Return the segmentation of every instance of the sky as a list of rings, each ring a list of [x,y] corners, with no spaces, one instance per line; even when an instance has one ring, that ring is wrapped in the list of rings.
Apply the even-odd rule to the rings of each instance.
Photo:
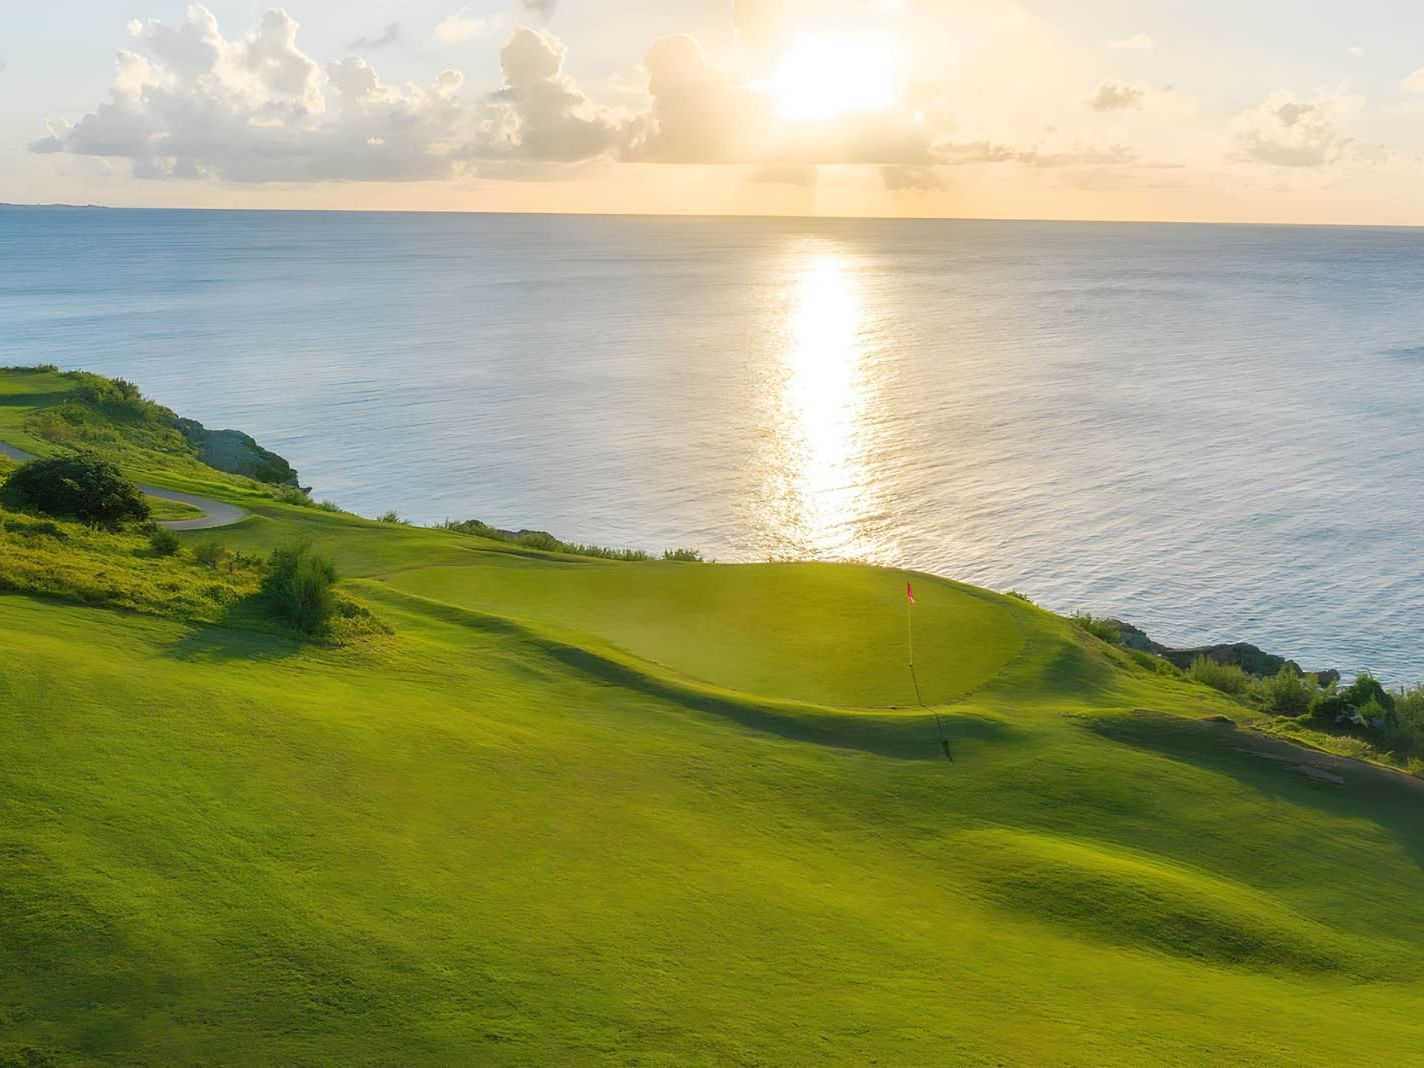
[[[1411,0],[604,0],[287,0],[283,2],[129,0],[0,4],[0,201],[128,206],[912,216],[1424,225],[1424,4]]]

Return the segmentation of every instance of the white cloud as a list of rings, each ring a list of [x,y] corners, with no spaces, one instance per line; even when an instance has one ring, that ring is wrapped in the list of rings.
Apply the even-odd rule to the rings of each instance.
[[[364,60],[349,58],[322,68],[297,45],[298,25],[282,11],[268,11],[249,34],[228,40],[209,11],[195,4],[184,22],[173,26],[153,21],[141,26],[136,52],[121,52],[110,98],[76,123],[52,122],[49,135],[31,146],[34,151],[129,159],[135,176],[150,178],[222,178],[238,182],[431,179],[449,176],[457,166],[450,146],[461,134],[465,116],[453,96],[461,81],[458,72],[445,72],[430,88],[386,86]]]
[[[1153,50],[1157,47],[1157,43],[1153,37],[1145,32],[1139,32],[1131,36],[1123,39],[1108,42],[1107,48],[1116,50],[1139,51],[1148,51]]]
[[[1095,92],[1087,101],[1088,107],[1094,111],[1105,112],[1141,109],[1149,90],[1142,86],[1110,81],[1102,83]]]
[[[443,43],[453,45],[467,43],[496,32],[499,26],[499,19],[478,17],[470,14],[468,8],[462,7],[459,11],[444,18],[437,25],[435,31],[437,38]]]
[[[195,5],[180,24],[141,24],[135,52],[122,52],[109,98],[75,124],[55,121],[33,151],[128,159],[136,176],[152,178],[216,178],[239,182],[372,181],[431,180],[485,168],[513,176],[519,166],[568,164],[620,154],[635,123],[630,117],[595,105],[563,71],[565,46],[543,30],[516,28],[501,51],[503,86],[471,103],[461,101],[462,73],[446,70],[429,86],[387,84],[365,59],[349,56],[321,67],[298,46],[298,24],[281,11],[267,11],[247,35],[227,39],[209,10]]]
[[[598,157],[618,148],[624,135],[617,115],[594,105],[562,71],[566,50],[563,44],[545,31],[517,27],[500,53],[505,87],[488,96],[479,109],[479,142],[497,158],[545,162],[576,162]]]
[[[1238,116],[1231,124],[1232,154],[1237,160],[1293,168],[1319,168],[1344,160],[1358,153],[1355,139],[1341,131],[1338,124],[1358,110],[1362,102],[1356,97],[1341,93],[1318,93],[1305,101],[1284,90],[1277,90],[1256,107]]]
[[[1401,88],[1408,92],[1424,94],[1424,68],[1420,68],[1405,77],[1401,82]]]
[[[1356,58],[1363,58],[1366,54],[1366,49],[1360,45],[1355,45],[1346,49],[1346,54]]]

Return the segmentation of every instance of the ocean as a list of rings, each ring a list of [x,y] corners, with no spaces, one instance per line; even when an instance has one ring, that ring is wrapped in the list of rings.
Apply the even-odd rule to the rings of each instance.
[[[393,509],[419,523],[475,517],[499,526],[547,529],[566,539],[646,549],[693,547],[722,562],[794,557],[864,560],[912,567],[1027,596],[1057,611],[1119,615],[1172,644],[1246,640],[1314,666],[1373,671],[1394,684],[1424,679],[1424,552],[1424,230],[984,222],[0,209],[0,364],[51,363],[134,379],[153,398],[212,427],[239,427],[291,460],[317,496],[369,516]]]

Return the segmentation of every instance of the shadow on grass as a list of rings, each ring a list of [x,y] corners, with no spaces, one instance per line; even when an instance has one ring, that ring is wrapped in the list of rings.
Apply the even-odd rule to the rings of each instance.
[[[65,391],[6,393],[0,394],[0,406],[9,407],[48,407],[62,404],[74,399],[75,395],[73,390]]]
[[[191,630],[167,649],[165,655],[179,661],[255,661],[270,662],[300,655],[310,647],[311,643],[275,623],[260,594],[254,594],[236,603],[225,612],[221,622],[213,624],[195,624]]]
[[[860,751],[874,755],[909,760],[945,760],[934,716],[930,711],[874,714],[830,711],[824,713],[718,694],[662,679],[586,649],[536,638],[544,653],[559,662],[610,685],[681,705],[691,710],[721,716],[744,726],[791,740]],[[942,711],[941,719],[951,750],[966,740],[1003,742],[1018,733],[1000,720]]]
[[[1262,794],[1337,815],[1343,815],[1373,822],[1391,834],[1419,868],[1424,871],[1424,781],[1357,761],[1295,746],[1286,741],[1221,722],[1194,720],[1141,710],[1131,715],[1085,718],[1080,722],[1099,736],[1228,776]],[[1302,765],[1314,766],[1338,776],[1344,782],[1318,781],[1291,769]]]

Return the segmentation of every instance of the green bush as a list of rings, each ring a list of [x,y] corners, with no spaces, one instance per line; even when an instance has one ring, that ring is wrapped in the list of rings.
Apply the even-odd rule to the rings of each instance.
[[[680,548],[665,550],[662,555],[663,561],[678,562],[692,562],[699,563],[703,562],[702,552],[694,549]]]
[[[149,537],[149,544],[155,555],[167,557],[176,555],[180,548],[180,540],[174,532],[166,528],[160,527],[153,530]]]
[[[113,464],[88,452],[71,456],[34,460],[22,465],[11,474],[0,491],[0,500],[16,509],[37,511],[55,516],[72,518],[91,525],[113,530],[130,521],[142,522],[149,518],[150,509],[143,495]]]
[[[120,378],[112,379],[86,372],[76,372],[73,376],[82,383],[77,393],[82,400],[113,415],[136,420],[163,422],[171,413],[161,406],[144,398],[139,388],[133,382]]]
[[[1306,677],[1293,665],[1287,664],[1274,676],[1263,680],[1258,686],[1265,708],[1282,715],[1297,716],[1307,713],[1317,690],[1313,676]]]
[[[227,549],[220,543],[213,541],[199,544],[194,550],[194,560],[199,564],[216,570],[227,556]]]
[[[1341,714],[1347,711],[1348,707],[1336,684],[1332,683],[1320,691],[1311,699],[1308,710],[1310,719],[1327,726],[1334,724]]]
[[[330,561],[315,554],[309,546],[302,545],[290,548],[274,550],[261,586],[279,615],[298,629],[309,634],[316,634],[326,629],[337,611],[337,600],[333,588],[337,580],[336,568]]]
[[[1122,637],[1119,625],[1113,620],[1103,617],[1098,617],[1085,613],[1079,613],[1070,618],[1073,624],[1082,630],[1093,635],[1103,641],[1115,645],[1121,644]]]
[[[1358,710],[1368,718],[1372,715],[1385,715],[1392,720],[1395,708],[1395,699],[1373,676],[1366,672],[1357,676],[1353,683],[1341,693],[1346,705]],[[1373,713],[1366,713],[1365,708],[1374,708]]]
[[[1179,677],[1182,673],[1174,664],[1162,657],[1142,650],[1128,648],[1124,650],[1128,658],[1140,666],[1158,675],[1169,677]]]
[[[272,493],[276,500],[283,503],[308,507],[312,507],[314,503],[308,491],[302,487],[283,485],[272,488]]]
[[[1195,658],[1188,669],[1187,674],[1192,680],[1229,694],[1240,694],[1248,692],[1252,685],[1252,678],[1238,665],[1221,663],[1203,655]]]

